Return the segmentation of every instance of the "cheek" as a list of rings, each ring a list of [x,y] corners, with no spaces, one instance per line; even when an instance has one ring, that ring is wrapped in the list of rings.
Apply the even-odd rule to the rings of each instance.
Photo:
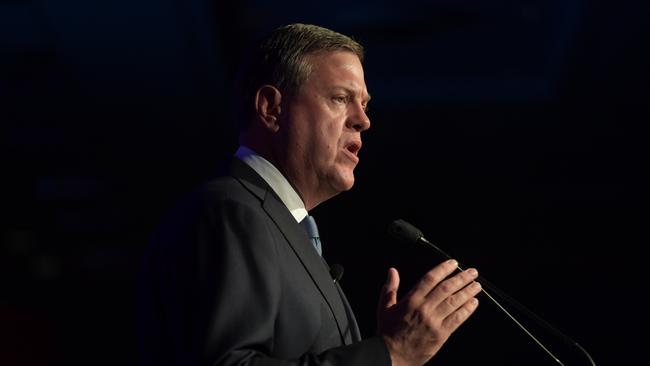
[[[330,123],[321,123],[310,131],[309,147],[319,160],[329,156],[336,150],[338,143],[338,138],[340,134],[334,129]]]
[[[330,130],[325,132],[322,136],[323,137],[320,145],[321,149],[320,153],[323,160],[327,160],[329,163],[333,163],[338,158],[339,146],[339,142],[340,134],[332,130]]]
[[[337,120],[330,120],[323,129],[322,135],[326,143],[329,150],[333,151],[337,150],[341,143],[342,128],[341,123]]]

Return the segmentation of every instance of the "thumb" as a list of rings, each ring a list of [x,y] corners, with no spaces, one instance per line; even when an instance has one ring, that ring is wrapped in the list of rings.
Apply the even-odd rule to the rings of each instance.
[[[389,268],[387,278],[385,283],[381,290],[378,308],[379,311],[388,309],[397,303],[397,292],[399,285],[400,280],[398,271],[394,268]]]

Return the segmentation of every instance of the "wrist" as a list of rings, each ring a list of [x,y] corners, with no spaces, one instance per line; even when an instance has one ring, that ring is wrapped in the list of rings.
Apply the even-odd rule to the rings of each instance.
[[[388,350],[392,366],[418,366],[420,365],[408,359],[401,354],[403,353],[398,351],[399,348],[396,341],[391,338],[387,336],[382,336]]]

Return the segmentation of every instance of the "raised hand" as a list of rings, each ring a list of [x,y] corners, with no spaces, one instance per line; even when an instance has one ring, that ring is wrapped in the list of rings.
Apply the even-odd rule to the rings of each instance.
[[[387,281],[382,289],[377,310],[378,332],[384,339],[390,353],[393,366],[409,366],[422,365],[434,356],[453,332],[477,309],[478,301],[475,297],[481,290],[480,284],[474,281],[479,274],[473,267],[450,277],[459,264],[454,260],[449,260],[440,264],[425,274],[415,286],[398,302],[397,295],[400,280],[397,270],[393,268],[389,269]]]

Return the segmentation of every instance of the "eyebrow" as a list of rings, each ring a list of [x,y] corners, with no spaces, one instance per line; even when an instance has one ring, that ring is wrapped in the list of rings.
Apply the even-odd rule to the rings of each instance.
[[[334,90],[339,89],[343,90],[349,95],[353,95],[357,94],[354,90],[348,87],[344,86],[336,86],[332,88]],[[367,104],[372,98],[373,97],[369,94],[371,93],[367,93],[367,100],[366,98],[364,102]]]

